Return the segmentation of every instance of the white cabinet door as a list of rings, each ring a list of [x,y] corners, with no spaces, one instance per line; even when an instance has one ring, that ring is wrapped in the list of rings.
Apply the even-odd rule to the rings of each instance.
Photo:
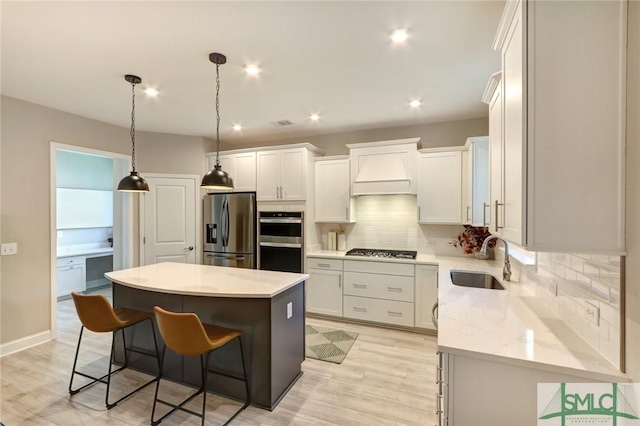
[[[438,266],[430,265],[416,265],[415,270],[415,327],[435,330],[436,328],[432,320],[432,309],[437,301],[438,293]]]
[[[473,151],[470,149],[462,151],[462,210],[461,215],[463,224],[471,224],[472,220],[472,178],[473,174],[472,170],[473,158]]]
[[[310,276],[305,284],[306,290],[306,308],[307,312],[343,317],[343,302],[342,279],[343,275],[342,271],[313,269],[309,269],[308,272]]]
[[[68,295],[72,292],[80,292],[86,290],[86,278],[84,265],[74,265],[70,266],[57,267],[57,296],[64,296]]]
[[[420,168],[418,195],[419,223],[446,224],[460,224],[462,220],[462,168],[461,151],[423,153],[420,158]]]
[[[490,157],[489,161],[490,175],[490,203],[491,201],[489,226],[490,232],[502,236],[502,229],[498,223],[504,223],[502,219],[496,215],[503,210],[498,208],[503,204],[503,161],[502,154],[503,150],[502,146],[503,142],[502,133],[502,92],[500,84],[498,84],[489,102],[489,133]],[[500,74],[495,78],[502,78]]]
[[[487,208],[489,205],[489,142],[488,137],[474,137],[468,139],[469,145],[469,151],[468,180],[467,184],[470,189],[470,194],[467,195],[470,205],[468,216],[469,223],[474,226],[479,227],[483,227],[488,226],[489,222],[488,218],[489,214]]]
[[[315,180],[315,222],[341,223],[350,223],[355,222],[352,199],[350,196],[350,161],[348,157],[343,159],[321,160],[316,160],[314,166]]]
[[[504,203],[502,207],[504,220],[502,233],[505,238],[517,244],[524,244],[523,225],[523,188],[525,180],[523,164],[524,164],[524,140],[526,130],[523,119],[524,110],[523,83],[523,71],[526,65],[523,56],[523,34],[524,30],[522,3],[519,2],[508,32],[502,52],[503,73],[502,86],[504,97],[503,125],[504,133],[503,155],[504,161],[503,169],[504,177]]]
[[[243,153],[231,153],[229,154],[221,153],[219,158],[222,170],[228,173],[233,180],[234,186],[233,192],[239,192],[256,191],[256,152],[245,152]],[[208,158],[208,170],[212,170],[216,162],[216,156],[211,154]],[[229,192],[227,191],[218,191],[212,190],[209,192]]]
[[[264,151],[257,153],[257,201],[274,201],[279,199],[280,187],[280,151]]]
[[[306,151],[302,149],[296,149],[292,150],[283,150],[280,154],[280,198],[284,200],[293,201],[302,201],[306,199],[307,168],[306,155]]]

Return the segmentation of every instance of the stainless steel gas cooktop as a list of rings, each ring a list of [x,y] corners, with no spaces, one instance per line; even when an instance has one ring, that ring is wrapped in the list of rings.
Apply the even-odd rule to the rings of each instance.
[[[387,258],[410,259],[415,259],[417,255],[417,251],[392,250],[374,249],[355,248],[346,252],[346,255],[351,256],[357,256],[376,257]]]

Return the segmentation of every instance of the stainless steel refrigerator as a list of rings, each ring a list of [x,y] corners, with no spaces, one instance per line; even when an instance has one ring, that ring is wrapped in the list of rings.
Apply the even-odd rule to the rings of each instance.
[[[206,265],[225,266],[256,269],[256,200],[255,191],[245,193],[233,193],[207,194],[204,198],[204,244],[203,263]]]

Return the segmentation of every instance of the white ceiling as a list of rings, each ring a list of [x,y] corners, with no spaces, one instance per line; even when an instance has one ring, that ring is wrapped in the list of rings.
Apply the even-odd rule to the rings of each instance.
[[[221,66],[221,137],[227,139],[288,137],[486,117],[488,108],[479,101],[489,76],[500,68],[500,56],[490,48],[505,1],[311,1],[249,2],[195,1],[63,2],[59,1],[31,2],[1,1],[1,94],[125,127],[130,125],[131,87],[122,77],[127,73],[139,75],[144,82],[136,88],[136,126],[138,130],[215,137],[215,65],[208,61],[208,53],[219,52],[227,55],[228,63]],[[387,34],[395,27],[411,27],[413,37],[403,46],[392,46]],[[264,70],[257,79],[244,75],[243,64],[256,61]],[[161,94],[153,100],[141,92],[146,87],[156,87]],[[414,111],[407,105],[411,98],[420,98],[424,104]],[[290,120],[295,125],[276,128],[271,121]],[[312,124],[307,116],[314,111],[321,115],[321,121]],[[241,133],[230,131],[235,122],[245,126]]]

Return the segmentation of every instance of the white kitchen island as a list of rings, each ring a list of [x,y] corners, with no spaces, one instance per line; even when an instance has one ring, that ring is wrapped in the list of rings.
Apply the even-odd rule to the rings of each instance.
[[[161,263],[104,274],[113,284],[113,307],[123,307],[152,312],[154,305],[175,312],[195,312],[203,322],[240,330],[244,333],[243,342],[250,381],[252,405],[272,410],[301,375],[301,365],[305,355],[304,283],[310,276],[303,274],[177,263]],[[173,380],[199,387],[201,379],[199,357],[182,357],[167,350],[163,374]],[[211,365],[234,374],[241,374],[241,363],[235,346],[229,345],[211,355]],[[216,375],[211,375],[207,388],[212,392],[238,399],[244,399],[244,384]],[[158,373],[155,360],[130,352],[128,365],[151,374]],[[127,330],[127,344],[148,349],[154,348],[152,336],[134,329]],[[119,360],[123,360],[121,342],[118,338],[116,353]],[[163,342],[156,328],[160,346]]]

